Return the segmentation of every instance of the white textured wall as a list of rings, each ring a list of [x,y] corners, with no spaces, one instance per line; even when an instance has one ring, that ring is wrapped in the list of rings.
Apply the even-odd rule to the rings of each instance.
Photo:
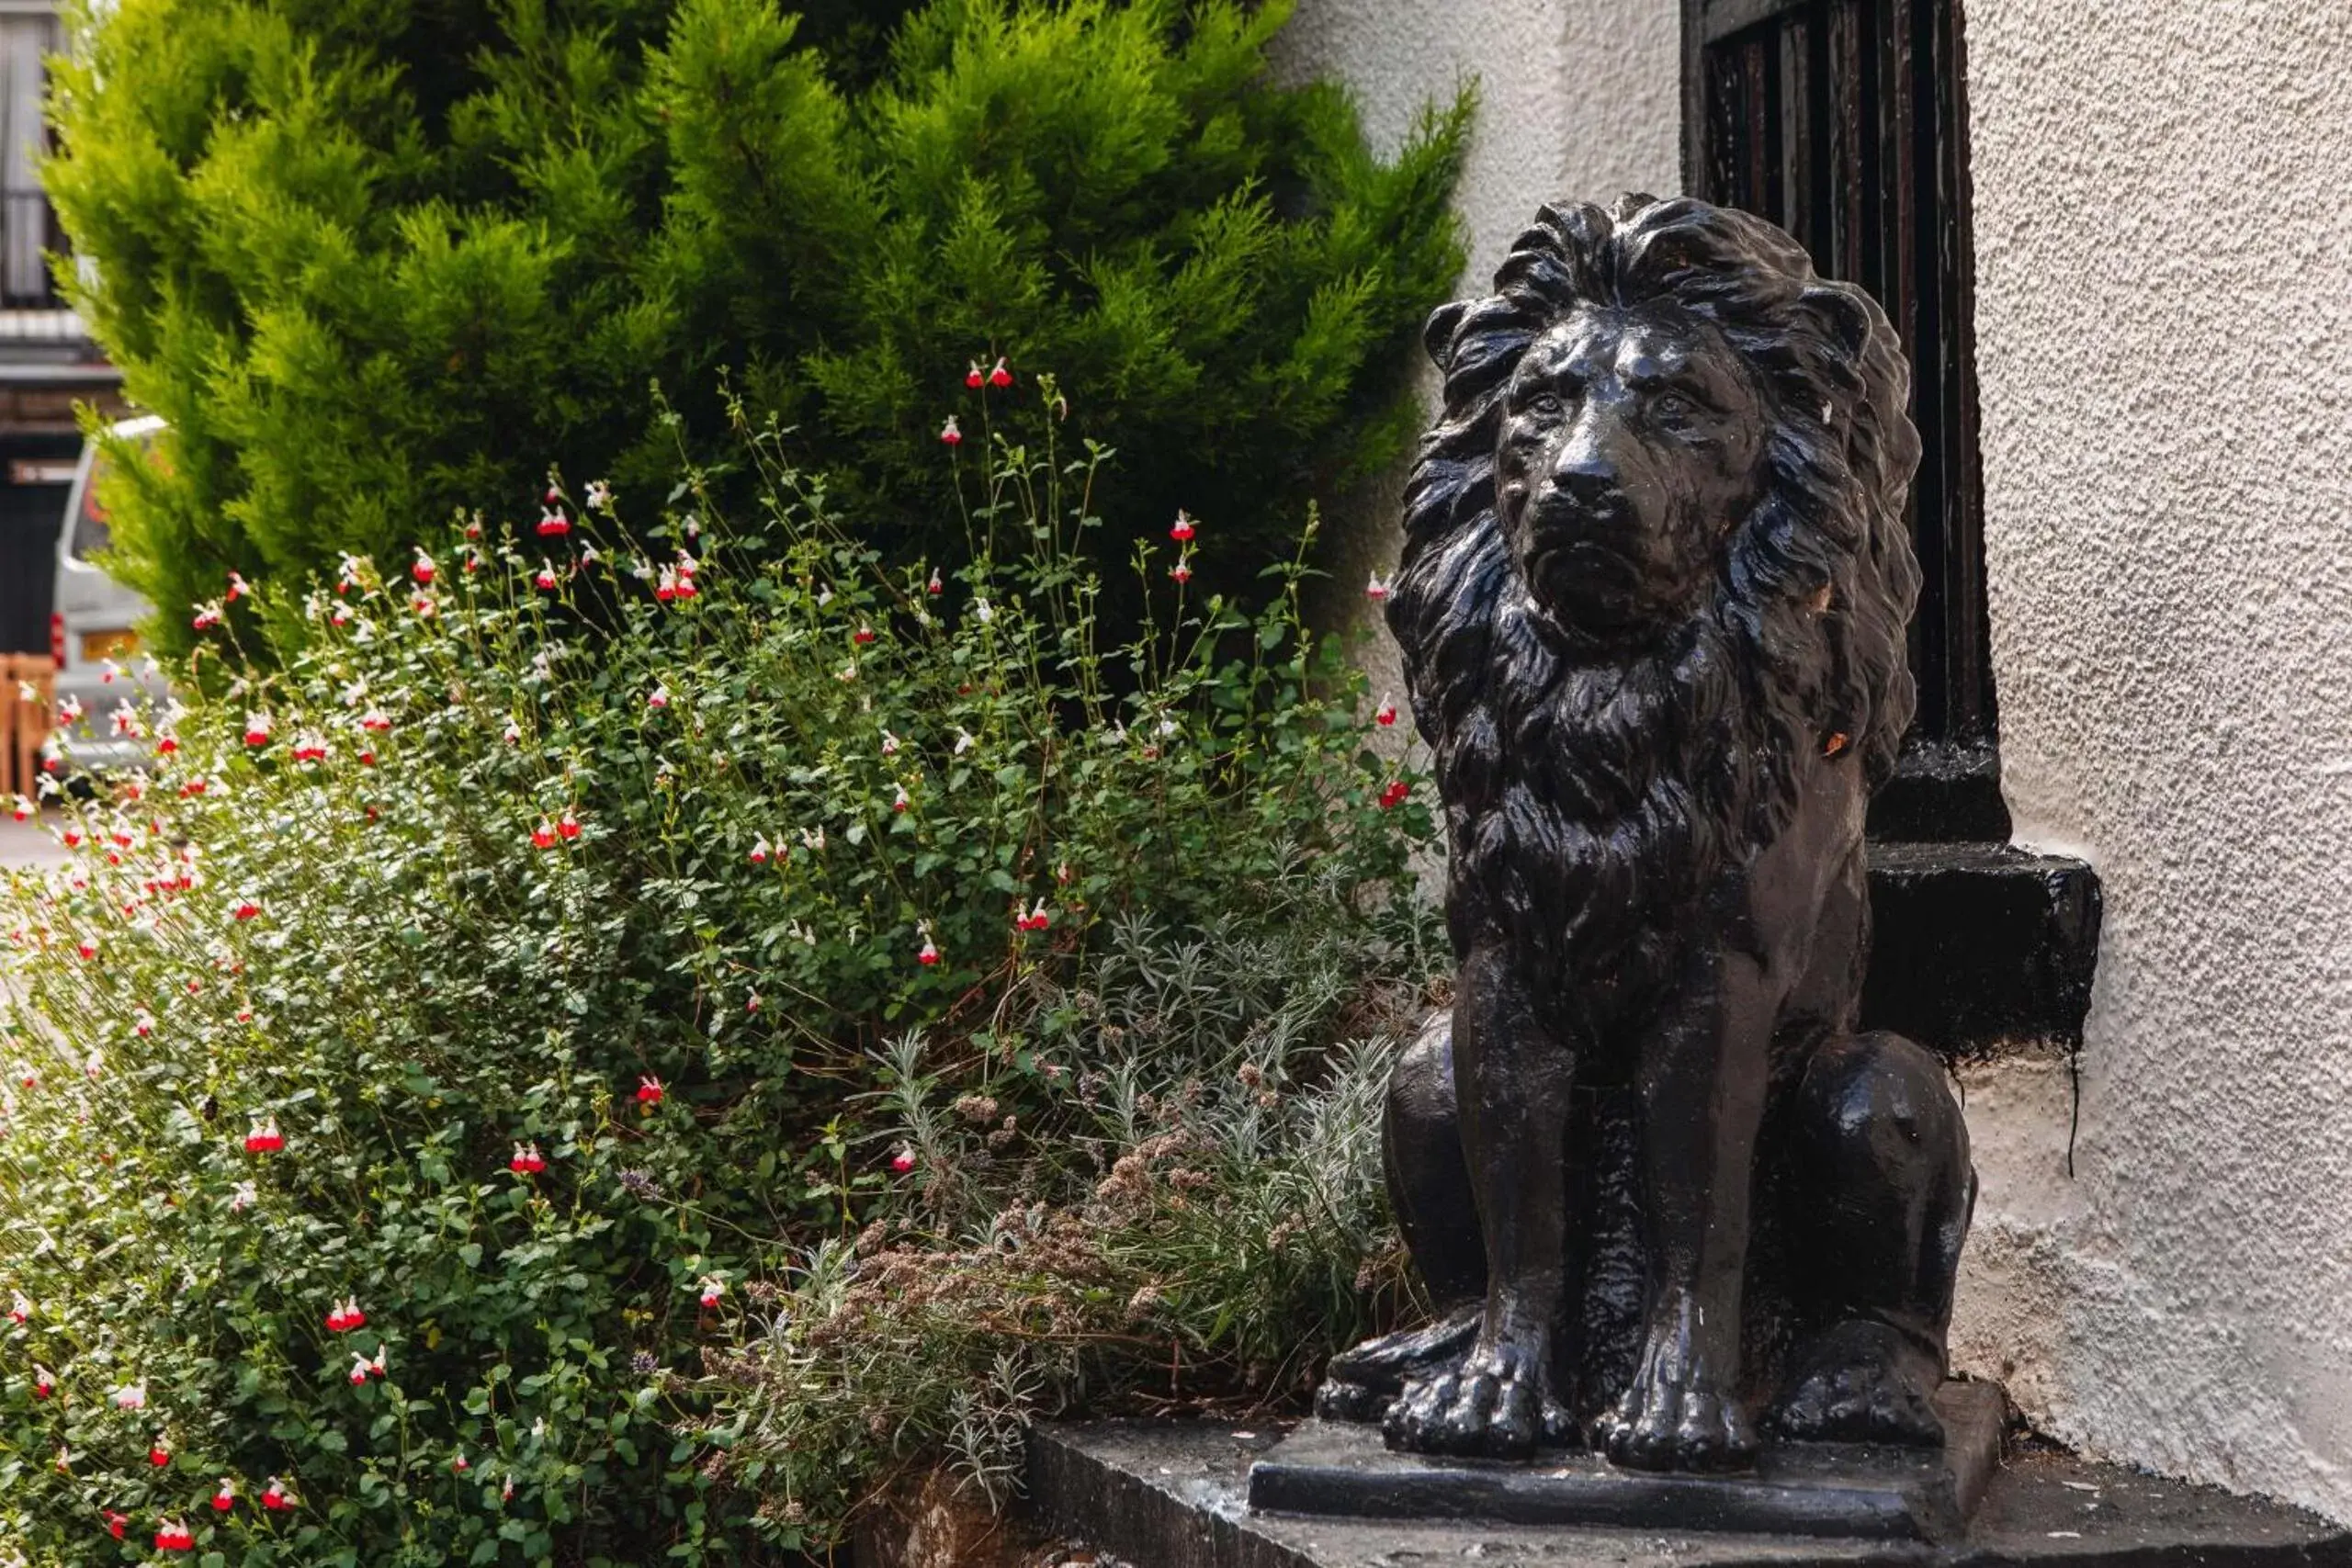
[[[1968,15],[1989,568],[2005,781],[2021,840],[2086,853],[2104,878],[2108,918],[2085,1051],[2075,1179],[2065,1179],[2062,1142],[2011,1151],[2006,1192],[1988,1190],[1971,1252],[1970,1353],[2018,1359],[2018,1391],[2049,1430],[2094,1451],[2352,1517],[2352,13],[2338,0],[1969,0]],[[2063,1116],[2063,1084],[2045,1074],[1983,1087]]]
[[[1481,288],[1540,203],[1565,199],[1601,201],[1637,188],[1663,195],[1679,191],[1679,9],[1675,0],[1300,0],[1278,47],[1290,70],[1335,76],[1356,91],[1374,145],[1389,149],[1403,138],[1425,102],[1449,100],[1459,84],[1476,83],[1481,100],[1476,136],[1457,199],[1472,242],[1469,275]]]

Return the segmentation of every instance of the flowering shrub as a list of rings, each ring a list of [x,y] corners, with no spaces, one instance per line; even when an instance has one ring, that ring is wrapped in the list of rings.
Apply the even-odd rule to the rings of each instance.
[[[1361,1308],[1385,1245],[1363,1176],[1378,1044],[1430,966],[1407,858],[1430,831],[1416,780],[1365,743],[1379,723],[1344,662],[1298,619],[1294,566],[1261,615],[1189,592],[1190,536],[1136,553],[1159,614],[1130,646],[1094,646],[1093,487],[1102,456],[991,440],[985,378],[946,456],[964,479],[967,565],[889,570],[840,530],[773,430],[741,430],[764,517],[725,525],[694,470],[660,506],[552,483],[537,523],[506,532],[470,519],[395,563],[354,558],[309,592],[243,584],[189,613],[204,639],[173,705],[91,716],[153,745],[153,771],[54,805],[70,863],[7,885],[0,1242],[0,1539],[49,1563],[107,1563],[153,1550],[239,1564],[749,1562],[828,1539],[878,1468],[946,1444],[984,1481],[1001,1476],[1004,1420],[1146,1365],[1163,1388],[1170,1347],[1208,1364],[1200,1390],[1295,1382],[1281,1357]],[[990,1307],[991,1292],[1091,1213],[1102,1222],[1029,1307]],[[947,1285],[901,1308],[876,1296],[914,1245],[938,1247]],[[1060,1348],[995,1359],[1013,1314],[1051,1316]],[[301,617],[293,649],[252,660],[274,616]],[[910,1416],[896,1447],[850,1417],[859,1408]],[[919,1378],[873,1350],[939,1345]],[[856,1430],[821,1463],[793,1447]]]

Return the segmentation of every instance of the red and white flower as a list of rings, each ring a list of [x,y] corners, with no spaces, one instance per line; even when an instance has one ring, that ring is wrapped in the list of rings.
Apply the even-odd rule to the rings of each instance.
[[[968,388],[977,389],[984,386],[988,374],[978,360],[970,360],[965,383]]]
[[[258,917],[262,911],[260,905],[249,895],[240,899],[232,911],[234,919],[241,922],[250,920]]]
[[[117,1511],[109,1509],[103,1511],[103,1517],[107,1524],[111,1538],[119,1540],[124,1539],[127,1527],[130,1522],[129,1517]]]
[[[198,632],[211,629],[220,625],[223,617],[223,609],[219,601],[198,604],[191,620],[191,627]]]
[[[431,618],[435,615],[437,606],[431,594],[420,593],[413,596],[411,603],[412,611],[421,618]]]
[[[249,712],[246,718],[243,738],[246,746],[258,748],[266,745],[271,738],[272,723],[270,716],[266,712]]]
[[[1366,591],[1366,597],[1374,602],[1384,601],[1388,595],[1391,590],[1391,583],[1384,579],[1375,571],[1370,574]]]
[[[925,587],[926,593],[931,596],[938,596],[944,592],[944,584],[939,569],[933,568]]]
[[[716,1309],[727,1292],[724,1280],[715,1276],[705,1276],[701,1281],[699,1303],[704,1310]]]
[[[1185,560],[1181,559],[1170,568],[1170,575],[1179,585],[1188,582],[1193,574],[1191,568]]]
[[[325,737],[316,730],[307,730],[298,734],[292,744],[291,754],[296,762],[322,761],[329,754]]]
[[[111,1397],[111,1401],[117,1408],[125,1411],[137,1411],[145,1409],[147,1402],[147,1393],[143,1382],[126,1385],[115,1391]]]
[[[543,566],[535,573],[534,580],[535,586],[544,592],[552,592],[558,587],[558,578],[551,569]]]
[[[771,858],[772,847],[763,833],[757,837],[749,853],[750,862],[754,864],[763,864]]]
[[[12,1291],[10,1306],[7,1314],[10,1322],[21,1325],[28,1322],[33,1311],[33,1304],[21,1291]],[[25,1087],[31,1088],[37,1080],[28,1072],[24,1078]]]
[[[260,1498],[261,1506],[269,1511],[284,1511],[294,1507],[294,1501],[279,1478],[271,1475]]]
[[[187,1526],[176,1519],[168,1519],[161,1522],[153,1539],[156,1549],[163,1551],[192,1551],[195,1545],[194,1535]]]
[[[1196,525],[1185,510],[1180,509],[1176,515],[1175,521],[1170,531],[1170,537],[1180,543],[1190,542],[1196,535]]]
[[[560,537],[568,534],[571,525],[561,506],[552,502],[545,507],[537,526],[537,535],[542,537]]]
[[[650,709],[664,709],[670,705],[671,695],[665,684],[659,684],[647,695],[646,706]]]
[[[169,1466],[173,1457],[173,1450],[167,1438],[160,1432],[152,1441],[148,1456],[151,1466],[161,1469]]]
[[[651,1076],[641,1076],[636,1093],[636,1100],[641,1106],[650,1106],[661,1103],[665,1096],[665,1091],[659,1078]]]
[[[956,417],[951,414],[946,419],[938,437],[942,443],[953,447],[961,444],[963,437]]]
[[[63,725],[78,724],[85,716],[84,705],[76,698],[70,694],[58,700],[55,708],[57,721]]]
[[[368,1381],[372,1370],[370,1362],[365,1356],[355,1353],[353,1362],[346,1375],[348,1382],[354,1386],[364,1385]]]
[[[243,1145],[248,1154],[274,1152],[283,1149],[285,1140],[273,1116],[254,1122],[245,1138]]]
[[[239,1213],[254,1205],[257,1201],[257,1187],[250,1180],[239,1182],[232,1190],[229,1205],[232,1213]]]
[[[226,602],[232,603],[240,598],[250,595],[252,589],[238,572],[232,570],[228,575],[228,583],[225,598]]]
[[[1382,809],[1389,809],[1402,803],[1409,795],[1409,786],[1404,780],[1394,780],[1385,787],[1378,797],[1378,803]]]
[[[894,813],[905,813],[910,807],[911,803],[910,795],[903,784],[895,785],[895,792],[891,808]]]
[[[358,723],[363,731],[373,733],[388,733],[393,725],[389,715],[379,708],[371,708],[360,717]]]
[[[340,1303],[332,1304],[325,1316],[325,1325],[329,1331],[337,1334],[353,1331],[364,1326],[368,1319],[357,1303],[356,1296],[350,1296]]]
[[[516,1173],[534,1174],[546,1170],[546,1159],[534,1141],[527,1144],[519,1143],[514,1145],[509,1168]]]
[[[351,590],[361,585],[359,558],[348,552],[340,554],[336,591],[338,594],[345,594]]]
[[[919,964],[926,967],[936,966],[941,960],[941,954],[926,926],[922,928],[922,941],[916,956]]]
[[[469,1461],[461,1449],[454,1454],[449,1466],[450,1472],[454,1474],[465,1474],[470,1468]]]
[[[910,1147],[901,1145],[894,1153],[890,1161],[890,1168],[894,1173],[904,1175],[913,1170],[917,1163],[916,1157]]]
[[[412,576],[414,581],[421,586],[431,585],[436,574],[436,563],[422,547],[416,549],[414,561],[412,568]]]
[[[567,807],[556,822],[556,830],[560,838],[566,840],[572,840],[581,837],[582,826],[572,809]]]
[[[1374,714],[1375,722],[1383,728],[1393,727],[1397,720],[1397,709],[1392,701],[1385,694]]]
[[[233,1480],[223,1476],[211,1500],[211,1506],[216,1512],[228,1512],[233,1507],[236,1495]]]
[[[531,834],[531,842],[534,848],[541,850],[552,849],[559,840],[554,824],[543,818],[534,829]]]
[[[37,1400],[47,1400],[52,1393],[55,1387],[55,1376],[45,1367],[36,1362],[33,1369],[32,1395]]]
[[[1013,378],[1008,368],[1005,358],[1000,356],[996,361],[988,377],[989,383],[992,388],[1002,389],[1010,386]]]

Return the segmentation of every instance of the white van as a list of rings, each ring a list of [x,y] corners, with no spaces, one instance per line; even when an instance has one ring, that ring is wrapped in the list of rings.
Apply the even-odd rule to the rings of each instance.
[[[56,550],[51,638],[57,709],[65,710],[68,698],[78,701],[84,716],[74,725],[59,727],[67,770],[105,772],[144,766],[152,754],[152,741],[117,735],[111,717],[118,705],[144,696],[161,701],[170,691],[161,674],[148,674],[137,626],[153,608],[141,595],[120,584],[94,561],[108,544],[108,525],[96,491],[108,461],[98,440],[86,440],[70,489]],[[146,444],[166,424],[158,416],[125,420],[109,427],[112,436]]]

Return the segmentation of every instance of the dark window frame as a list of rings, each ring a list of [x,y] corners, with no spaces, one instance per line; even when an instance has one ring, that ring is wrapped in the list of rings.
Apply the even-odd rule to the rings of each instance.
[[[1998,792],[1997,728],[1986,601],[1973,327],[1973,265],[1962,0],[1683,0],[1682,121],[1685,189],[1773,219],[1805,244],[1822,273],[1861,284],[1884,306],[1915,367],[1913,412],[1924,449],[1909,510],[1924,581],[1909,649],[1920,702],[1896,781],[1873,807],[1873,831],[1882,837],[2006,840],[2010,827]]]

